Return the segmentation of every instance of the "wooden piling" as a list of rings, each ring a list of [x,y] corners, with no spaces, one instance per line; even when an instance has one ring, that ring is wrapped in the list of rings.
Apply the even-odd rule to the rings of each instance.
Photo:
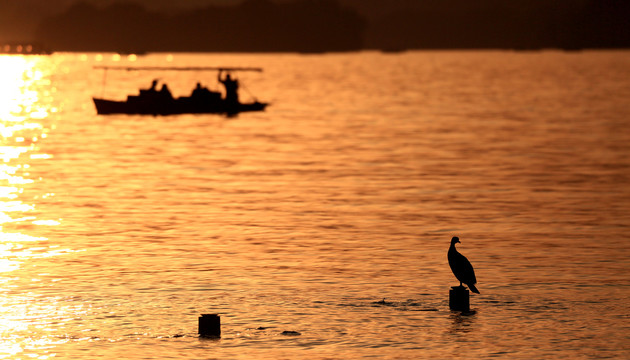
[[[198,332],[201,337],[217,338],[221,337],[221,331],[220,316],[217,314],[203,314],[198,318],[199,322],[199,327]]]
[[[469,295],[469,290],[463,286],[453,286],[449,292],[449,305],[450,309],[455,311],[470,312]]]

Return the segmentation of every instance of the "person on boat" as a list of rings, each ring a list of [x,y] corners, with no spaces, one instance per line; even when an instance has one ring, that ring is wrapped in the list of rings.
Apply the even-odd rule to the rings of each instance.
[[[194,90],[193,88],[193,90],[191,96],[194,97],[201,97],[207,94],[210,91],[205,87],[201,86],[201,85],[198,81]]]
[[[172,95],[167,85],[167,84],[163,83],[161,88],[159,92],[161,96],[172,99]]]
[[[218,77],[218,81],[225,87],[226,95],[225,99],[228,104],[239,104],[238,93],[238,86],[239,88],[238,80],[232,79],[229,71],[226,75],[225,78],[221,79],[222,70],[219,70]]]
[[[198,82],[193,90],[191,94],[191,98],[201,101],[216,101],[220,100],[221,96],[219,92],[210,91],[207,87],[203,86]]]
[[[147,89],[140,89],[140,93],[139,96],[144,97],[149,97],[153,98],[159,94],[157,90],[158,81],[160,81],[158,79],[154,79],[151,84],[151,87]]]
[[[147,90],[153,92],[157,91],[157,87],[158,79],[153,79],[151,87]]]

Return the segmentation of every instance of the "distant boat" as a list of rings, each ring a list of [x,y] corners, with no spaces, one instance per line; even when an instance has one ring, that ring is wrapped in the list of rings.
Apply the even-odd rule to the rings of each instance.
[[[243,103],[238,100],[237,90],[238,85],[232,88],[226,85],[226,97],[219,92],[211,91],[202,86],[198,83],[190,96],[173,97],[164,83],[161,90],[157,90],[157,80],[154,80],[150,89],[141,89],[138,95],[128,95],[126,101],[109,100],[101,98],[93,97],[94,104],[99,115],[121,114],[146,115],[206,114],[205,113],[234,115],[241,112],[262,111],[269,105],[256,100],[248,103]],[[104,69],[131,70],[218,70],[220,75],[222,71],[230,72],[237,71],[262,71],[258,68],[173,68],[151,67],[142,68],[108,67],[99,67]],[[228,76],[228,82],[238,84],[237,80],[231,80]]]
[[[229,103],[224,99],[220,97],[194,97],[192,96],[176,98],[163,96],[158,92],[155,94],[147,94],[148,90],[141,90],[139,95],[129,95],[126,101],[119,101],[103,99],[94,97],[93,101],[99,115],[122,114],[153,115],[167,115],[204,113],[227,114],[234,114],[242,112],[255,111],[261,111],[265,109],[268,104],[256,101],[249,103]]]

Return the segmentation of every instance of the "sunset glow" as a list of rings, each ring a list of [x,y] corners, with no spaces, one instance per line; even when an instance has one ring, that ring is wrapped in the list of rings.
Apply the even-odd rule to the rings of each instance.
[[[0,305],[0,338],[0,358],[12,358],[19,353],[34,358],[49,358],[46,352],[33,355],[31,350],[49,346],[51,342],[48,338],[28,339],[21,341],[14,341],[16,334],[23,333],[27,334],[33,331],[33,315],[38,308],[29,304],[37,303],[21,290],[16,297],[11,290],[17,287],[23,288],[25,284],[41,284],[37,274],[30,273],[34,260],[64,255],[71,251],[48,243],[48,236],[38,229],[60,225],[58,220],[45,218],[38,212],[37,199],[45,199],[54,195],[48,192],[40,194],[34,189],[42,179],[31,172],[42,162],[53,157],[41,150],[41,143],[48,135],[49,116],[56,111],[48,101],[53,90],[48,75],[52,62],[42,57],[0,56],[0,276],[0,291],[4,293]],[[48,304],[48,312],[60,313],[55,304]]]
[[[0,359],[169,359],[304,360],[353,359],[630,358],[630,325],[628,312],[630,257],[630,100],[630,1],[612,0],[448,0],[159,0],[0,1]]]
[[[29,197],[24,196],[26,190],[37,181],[31,175],[33,160],[46,160],[52,156],[41,152],[38,142],[47,136],[43,122],[49,115],[52,110],[42,101],[42,94],[49,93],[50,81],[45,78],[46,63],[39,57],[8,56],[0,56],[0,230],[0,272],[8,272],[17,269],[22,260],[34,256],[30,250],[20,250],[23,242],[46,241],[45,237],[34,235],[24,231],[6,230],[7,226],[24,223],[47,226],[60,224],[57,220],[39,219],[32,214],[36,206]]]
[[[18,56],[0,56],[0,118],[4,121],[20,121],[33,111],[37,112],[42,110],[35,106],[39,98],[39,93],[29,86],[35,81],[41,80],[43,76],[42,71],[36,68],[36,60]]]

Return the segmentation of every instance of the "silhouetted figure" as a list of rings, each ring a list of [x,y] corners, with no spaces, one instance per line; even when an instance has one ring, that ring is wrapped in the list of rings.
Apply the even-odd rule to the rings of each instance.
[[[210,94],[211,93],[206,87],[202,86],[201,85],[198,81],[196,85],[191,94],[191,97],[197,98],[201,98],[206,96]]]
[[[166,98],[171,98],[172,100],[172,95],[169,89],[168,88],[167,84],[163,84],[159,92],[161,96],[165,97]]]
[[[220,69],[218,76],[218,82],[222,83],[225,88],[226,93],[226,97],[225,99],[227,103],[231,105],[235,105],[239,103],[238,94],[238,80],[232,79],[230,74],[228,72],[223,80],[221,76],[222,71]]]
[[[194,88],[190,96],[198,96],[202,93],[204,89],[207,89],[204,86],[203,88],[199,82],[197,82],[196,85],[195,90]]]
[[[148,91],[155,92],[157,91],[157,87],[158,79],[154,79],[151,86],[148,90]]]
[[[219,102],[221,99],[221,94],[218,92],[211,91],[206,87],[202,86],[198,81],[190,96],[193,101],[202,103],[213,102]]]
[[[160,81],[158,79],[154,79],[151,84],[151,87],[147,89],[140,89],[140,96],[144,98],[145,99],[155,99],[156,97],[160,97],[161,93],[157,90],[158,81]]]
[[[464,283],[469,287],[471,291],[478,294],[480,293],[475,286],[476,282],[476,279],[473,267],[467,258],[456,250],[455,244],[460,242],[458,237],[453,237],[448,252],[448,261],[451,269],[456,278],[460,281],[460,286]]]

